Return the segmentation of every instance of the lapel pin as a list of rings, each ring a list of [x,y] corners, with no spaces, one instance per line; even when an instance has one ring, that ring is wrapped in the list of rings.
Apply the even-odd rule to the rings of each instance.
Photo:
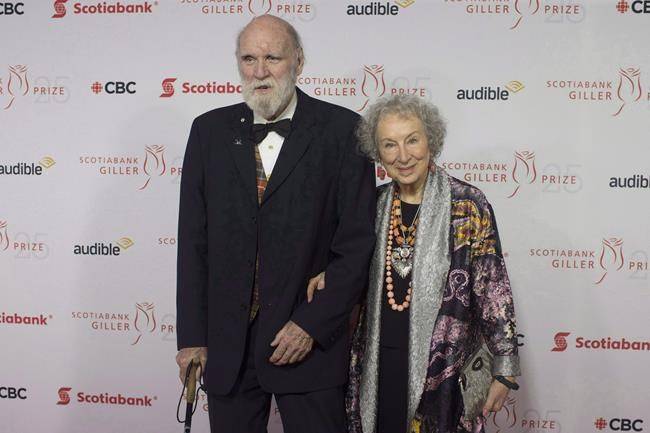
[[[242,117],[240,120],[241,123],[244,123],[245,122],[245,118]]]
[[[242,140],[238,138],[237,138],[234,140],[234,144],[237,145],[242,145]]]

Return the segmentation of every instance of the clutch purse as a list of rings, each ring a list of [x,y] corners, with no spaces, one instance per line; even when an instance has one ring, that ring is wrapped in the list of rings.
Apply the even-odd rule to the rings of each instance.
[[[480,415],[485,404],[490,387],[493,380],[492,372],[493,356],[484,342],[479,348],[472,353],[466,363],[462,368],[459,380],[464,407],[463,417],[467,420],[471,421]]]

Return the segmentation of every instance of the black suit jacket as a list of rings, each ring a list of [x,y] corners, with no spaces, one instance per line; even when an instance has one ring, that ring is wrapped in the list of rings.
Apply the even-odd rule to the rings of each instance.
[[[266,391],[277,393],[299,393],[341,385],[346,381],[348,365],[348,320],[350,312],[367,284],[369,262],[374,246],[375,185],[373,165],[358,153],[354,132],[359,116],[350,110],[309,97],[298,89],[298,100],[290,134],[285,140],[260,206],[257,199],[254,145],[250,138],[253,112],[243,103],[210,111],[196,118],[191,129],[183,164],[180,198],[177,275],[177,347],[207,346],[209,356],[204,378],[209,392],[224,395],[232,389],[244,356],[256,259],[259,252],[259,288],[260,292],[259,331],[254,355],[259,382]],[[277,368],[268,361],[274,349],[269,344],[288,320],[293,320],[316,340],[313,351],[300,363]],[[317,293],[312,303],[306,303],[307,280],[324,270],[326,274],[326,289]]]

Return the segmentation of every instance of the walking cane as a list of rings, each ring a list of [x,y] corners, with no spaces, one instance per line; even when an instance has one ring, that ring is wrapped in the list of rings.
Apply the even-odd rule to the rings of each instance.
[[[181,421],[178,415],[182,398],[182,394],[177,410],[177,419],[179,423],[184,423],[184,433],[190,433],[191,429],[192,417],[196,408],[197,397],[196,388],[196,371],[200,366],[200,362],[198,361],[191,360],[187,370],[186,377],[184,383],[184,390],[186,390],[186,407],[185,420]]]

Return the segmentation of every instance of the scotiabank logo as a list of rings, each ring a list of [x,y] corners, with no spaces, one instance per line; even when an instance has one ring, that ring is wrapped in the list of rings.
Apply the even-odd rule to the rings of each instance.
[[[504,193],[508,198],[512,198],[530,189],[541,187],[542,192],[549,193],[576,193],[582,189],[582,181],[578,169],[581,165],[565,163],[550,162],[540,166],[535,152],[530,150],[514,151],[511,161],[500,161],[496,160],[481,162],[459,161],[442,161],[439,165],[453,175],[473,184],[497,184],[503,186]]]
[[[625,338],[602,337],[600,338],[588,338],[581,336],[577,336],[573,342],[572,347],[576,349],[587,350],[642,351],[650,351],[650,341],[636,340],[629,340]],[[553,352],[565,352],[570,346],[566,339],[572,333],[566,332],[560,332],[555,335],[554,340],[555,346],[550,350]]]
[[[142,395],[138,396],[132,396],[103,392],[105,393],[97,393],[93,394],[84,392],[77,392],[75,401],[80,404],[102,405],[123,406],[146,407],[152,407],[153,402],[157,400],[157,396]],[[70,394],[72,387],[61,387],[58,391],[58,398],[57,405],[69,405],[72,400]]]
[[[568,346],[566,339],[570,334],[571,333],[565,332],[560,332],[555,335],[554,339],[555,347],[553,347],[551,351],[556,352],[562,352],[566,350]]]
[[[29,176],[39,176],[45,173],[45,171],[55,165],[56,161],[50,156],[45,156],[38,162],[30,162],[26,161],[7,163],[0,163],[0,175]]]
[[[58,391],[59,401],[55,404],[60,405],[67,405],[71,402],[69,393],[70,392],[72,388],[68,387],[60,387]]]
[[[637,0],[630,2],[623,0],[616,0],[616,9],[619,13],[624,14],[629,11],[636,14],[650,14],[650,0]]]
[[[136,302],[132,311],[76,311],[72,312],[71,316],[73,320],[85,322],[94,331],[104,334],[121,334],[128,338],[130,345],[137,345],[147,338],[157,335],[161,336],[165,340],[175,340],[175,321],[175,317],[169,314],[163,315],[162,319],[158,318],[153,302]]]
[[[628,432],[630,431],[639,432],[643,431],[643,419],[619,418],[611,418],[608,422],[608,420],[602,417],[598,417],[594,422],[594,427],[598,430],[604,430],[608,429],[614,431],[619,431]]]
[[[52,319],[52,315],[38,314],[40,315],[27,315],[16,313],[1,312],[0,315],[0,324],[5,325],[23,325],[44,326],[48,326],[48,320]]]
[[[197,83],[186,81],[181,84],[181,94],[241,94],[243,86],[234,84],[229,81],[225,82],[226,83],[213,81]],[[177,80],[177,78],[164,78],[161,84],[163,90],[159,97],[162,98],[170,98],[176,93],[174,84]]]
[[[113,2],[108,2],[104,1],[91,4],[87,4],[80,2],[72,4],[72,13],[76,15],[98,15],[131,14],[149,14],[153,13],[153,7],[158,5],[157,0],[151,3],[147,1],[135,3]],[[54,12],[51,18],[64,18],[67,14],[66,4],[69,0],[55,0],[53,4]]]

